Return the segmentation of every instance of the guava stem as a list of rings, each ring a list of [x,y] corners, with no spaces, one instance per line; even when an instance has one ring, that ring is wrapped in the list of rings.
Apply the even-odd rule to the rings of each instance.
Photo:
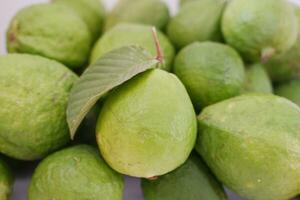
[[[149,180],[154,181],[152,180],[157,180],[158,178],[158,176],[155,176],[147,178]]]
[[[156,59],[162,64],[164,64],[164,57],[163,52],[161,48],[160,42],[158,38],[157,31],[155,27],[152,27],[152,32],[156,47],[157,55],[156,54]]]
[[[263,63],[267,63],[270,59],[275,53],[275,49],[270,47],[263,49],[261,55],[261,62]]]

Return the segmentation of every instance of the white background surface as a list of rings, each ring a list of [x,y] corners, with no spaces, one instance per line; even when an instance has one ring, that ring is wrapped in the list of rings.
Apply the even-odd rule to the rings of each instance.
[[[0,0],[0,55],[6,54],[5,45],[5,33],[11,18],[13,17],[18,10],[28,5],[36,3],[49,2],[46,0]],[[21,164],[24,165],[20,167],[23,169],[19,171],[17,179],[15,183],[14,188],[13,200],[26,200],[27,187],[28,181],[30,178],[30,172],[35,164]],[[143,200],[142,195],[139,187],[139,183],[138,179],[126,178],[126,187],[124,195],[124,200]],[[177,0],[163,0],[169,4],[171,13],[173,14],[176,12],[178,4]],[[110,9],[117,0],[102,0],[105,2],[107,9]],[[237,197],[233,194],[229,194],[231,200],[240,200],[242,199]],[[292,1],[300,4],[300,0],[292,0]]]

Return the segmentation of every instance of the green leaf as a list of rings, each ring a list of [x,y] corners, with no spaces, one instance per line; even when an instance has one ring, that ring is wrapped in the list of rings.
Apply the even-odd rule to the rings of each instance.
[[[118,86],[140,73],[154,67],[154,66],[160,62],[141,47],[133,46],[128,46],[110,52],[101,58],[94,64],[88,67],[88,68],[74,85],[71,91],[67,109],[67,120],[70,131],[71,137],[73,139],[76,131],[84,118],[89,111],[98,100],[108,92]]]

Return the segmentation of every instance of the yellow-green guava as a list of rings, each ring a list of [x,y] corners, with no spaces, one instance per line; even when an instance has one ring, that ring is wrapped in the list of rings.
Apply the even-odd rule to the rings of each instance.
[[[107,30],[119,23],[136,23],[150,25],[154,26],[159,29],[164,29],[168,22],[170,17],[168,7],[162,0],[120,0],[111,12],[108,14],[105,26],[106,30]]]
[[[251,93],[255,92],[260,93],[273,93],[273,88],[271,80],[263,65],[262,65],[258,63],[256,64],[250,65],[246,70],[246,80],[244,86],[244,93]]]
[[[202,157],[213,172],[221,182],[244,198],[250,200],[284,200],[291,199],[300,193],[300,136],[299,132],[300,128],[300,108],[295,104],[284,98],[269,94],[247,94],[220,102],[205,108],[198,118],[198,128],[199,132],[196,146],[196,150],[200,153]]]
[[[186,161],[195,144],[196,134],[196,118],[191,101],[183,85],[175,75],[159,69],[154,69],[145,72],[133,78],[110,93],[104,103],[98,119],[96,131],[97,141],[103,157],[112,168],[121,173],[132,176],[148,178],[165,174],[175,169]]]
[[[22,54],[8,54],[10,55],[0,56],[0,103],[1,107],[0,112],[0,152],[11,157],[22,160],[33,160],[41,158],[51,152],[60,148],[69,142],[69,131],[66,119],[66,111],[69,93],[74,82],[78,79],[76,75],[63,65],[55,61],[38,56]]]
[[[244,85],[245,77],[245,72],[243,62],[238,53],[234,49],[227,45],[213,42],[195,42],[181,50],[175,58],[174,72],[184,84],[188,92],[197,111],[209,105],[240,94]]]
[[[300,106],[300,78],[296,78],[298,79],[291,80],[276,86],[274,93],[277,95],[284,97],[290,100],[295,103],[299,106]]]
[[[276,56],[266,63],[266,68],[271,77],[273,81],[278,82],[287,81],[285,80],[290,80],[295,77],[300,75],[300,8],[298,5],[294,5],[296,16],[297,16],[298,28],[299,33],[298,34],[298,38],[296,42],[291,49],[284,53],[277,56]]]
[[[154,39],[152,33],[152,27],[148,25],[134,24],[119,24],[114,27],[104,34],[98,41],[94,47],[90,60],[92,64],[99,58],[110,51],[117,49],[124,46],[135,45],[141,46],[150,52],[154,58],[157,54]],[[158,38],[160,42],[162,50],[164,55],[165,63],[164,70],[170,70],[175,52],[173,47],[169,40],[162,32],[158,31]]]
[[[176,200],[174,199],[183,200],[227,200],[224,190],[221,185],[215,178],[207,167],[202,161],[198,155],[192,154],[188,160],[181,166],[175,170],[167,174],[162,176],[155,180],[150,180],[142,179],[142,187],[145,199],[148,200]]]
[[[124,185],[123,177],[119,174],[111,169],[104,161],[99,154],[96,148],[86,145],[78,145],[56,152],[45,159],[39,164],[35,171],[30,184],[28,194],[28,200],[76,200],[74,199],[83,200],[122,200],[122,196]]]
[[[56,4],[39,4],[27,7],[19,11],[14,17],[11,22],[7,32],[7,49],[9,53],[23,53],[34,54],[56,60],[64,64],[70,68],[73,69],[81,67],[86,63],[90,52],[91,42],[91,35],[87,26],[79,16],[70,9],[65,6]]]
[[[222,14],[225,3],[225,0],[200,0],[198,1],[194,1],[183,5],[180,9],[178,14],[173,18],[171,20],[168,26],[168,31],[167,29],[168,36],[174,45],[179,49],[192,43],[198,41],[205,41],[209,40],[214,41],[220,41],[222,37],[221,35],[220,24]]]
[[[81,17],[88,27],[92,35],[93,41],[97,40],[99,37],[102,31],[104,25],[105,17],[105,10],[104,5],[103,5],[101,0],[52,0],[53,2],[61,4],[67,6],[74,11]]]
[[[222,18],[222,32],[227,43],[238,50],[244,58],[249,61],[261,61],[265,62],[269,59],[290,49],[296,42],[298,30],[297,27],[297,20],[293,8],[287,0],[233,0],[228,2]]]

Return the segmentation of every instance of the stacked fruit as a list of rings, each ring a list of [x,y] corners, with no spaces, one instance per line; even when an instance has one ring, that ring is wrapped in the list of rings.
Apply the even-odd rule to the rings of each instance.
[[[223,185],[249,200],[288,200],[300,194],[300,8],[285,0],[181,0],[179,12],[171,18],[166,4],[159,0],[120,0],[111,13],[106,13],[102,4],[97,0],[55,0],[50,3],[30,6],[18,12],[11,22],[7,32],[7,47],[9,54],[0,57],[0,153],[17,160],[30,161],[43,159],[35,170],[28,191],[28,200],[121,200],[125,182],[121,174],[143,178],[142,187],[146,200],[208,200],[227,199]],[[5,200],[11,197],[12,173],[4,162],[4,155],[0,162],[0,199]]]

